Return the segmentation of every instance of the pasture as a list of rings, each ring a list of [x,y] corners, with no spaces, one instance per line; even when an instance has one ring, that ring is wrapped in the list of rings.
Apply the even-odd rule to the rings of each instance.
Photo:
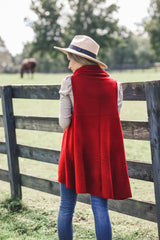
[[[23,210],[13,214],[10,210],[10,204],[3,200],[10,194],[9,185],[1,181],[0,184],[0,199],[1,203],[0,226],[0,239],[57,239],[56,226],[56,220],[59,202],[59,197],[54,196],[36,191],[23,188],[23,200],[24,206]],[[158,239],[157,229],[157,225],[154,223],[127,216],[110,211],[110,215],[113,229],[113,239],[126,239],[130,240],[139,239]],[[58,117],[59,109],[59,105],[57,100],[52,101],[48,100],[28,100],[16,99],[14,102],[14,111],[15,115],[49,116]],[[17,138],[17,142],[21,144],[25,144],[42,147],[60,149],[62,134],[20,130],[16,130]],[[77,203],[76,211],[74,221],[75,235],[75,239],[95,239],[93,219],[91,210],[89,206],[81,203]],[[22,80],[19,75],[8,75],[4,74],[0,75],[0,85],[21,84],[60,84],[62,79],[66,74],[38,74],[37,72],[32,80],[26,73]],[[20,171],[24,173],[55,180],[57,179],[57,166],[52,166],[46,163],[41,163],[20,158]],[[151,162],[150,143],[147,141],[125,140],[126,157],[129,159],[139,160],[147,162]],[[138,70],[134,71],[110,72],[111,76],[121,82],[147,81],[156,80],[160,80],[160,75],[158,71],[152,70]],[[146,103],[142,101],[137,103],[134,101],[129,103],[126,100],[123,104],[120,116],[122,120],[147,120]],[[153,185],[152,183],[131,179],[131,183],[133,198],[146,201],[155,202]],[[7,168],[7,160],[5,155],[0,154],[0,168]],[[4,133],[2,127],[0,130],[0,141],[4,141]],[[23,218],[23,225],[19,220]],[[0,105],[0,114],[2,114],[2,110]],[[6,219],[7,213],[10,219]]]

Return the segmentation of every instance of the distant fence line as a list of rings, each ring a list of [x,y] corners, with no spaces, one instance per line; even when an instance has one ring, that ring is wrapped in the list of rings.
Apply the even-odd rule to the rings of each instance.
[[[19,168],[19,163],[18,158],[21,157],[36,160],[53,164],[58,164],[60,151],[17,144],[15,129],[20,129],[55,132],[62,132],[62,130],[58,123],[58,118],[48,117],[18,116],[14,116],[12,98],[39,99],[48,99],[55,100],[59,99],[59,85],[13,85],[11,86],[0,86],[0,96],[2,100],[3,115],[0,115],[0,127],[4,127],[5,133],[5,142],[0,142],[0,153],[7,154],[8,160],[8,171],[4,169],[0,169],[0,180],[10,182],[11,190],[11,195],[13,199],[22,197],[21,186],[23,186],[60,196],[59,186],[58,182],[40,178],[20,173]],[[122,83],[123,89],[124,101],[147,101],[147,108],[149,121],[121,121],[124,138],[131,139],[150,141],[151,145],[152,160],[152,164],[133,160],[127,160],[129,176],[131,178],[147,181],[154,182],[155,192],[156,204],[140,201],[133,199],[129,199],[121,201],[109,200],[109,209],[115,211],[147,220],[157,222],[158,226],[159,238],[160,240],[160,155],[160,81],[153,81],[147,82]],[[88,194],[79,194],[78,200],[85,203],[90,204],[90,199]]]
[[[113,71],[134,70],[142,70],[153,69],[156,71],[158,71],[160,67],[160,62],[148,63],[139,64],[133,63],[126,63],[120,64],[113,62],[115,63],[108,63],[110,67],[109,70]],[[38,66],[36,72],[41,73],[66,73],[66,67],[64,63],[58,65],[55,65],[55,62],[51,61],[40,60],[39,58],[38,62]],[[19,65],[8,65],[4,67],[0,66],[0,73],[10,73],[14,74],[15,73],[19,73],[19,69],[21,68],[21,64],[17,64]]]

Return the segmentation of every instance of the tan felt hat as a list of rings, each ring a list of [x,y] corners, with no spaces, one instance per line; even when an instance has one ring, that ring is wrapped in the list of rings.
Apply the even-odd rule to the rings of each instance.
[[[83,57],[93,61],[97,63],[101,68],[107,69],[109,67],[102,62],[96,59],[96,58],[98,54],[99,49],[99,45],[91,38],[87,36],[83,35],[76,35],[71,42],[68,48],[62,48],[54,46],[54,48],[59,50],[65,53],[66,54],[69,52]]]

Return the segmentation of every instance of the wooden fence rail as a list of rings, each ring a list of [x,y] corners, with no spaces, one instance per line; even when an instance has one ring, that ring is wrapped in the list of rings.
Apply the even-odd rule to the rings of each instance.
[[[60,195],[59,186],[57,182],[35,177],[20,173],[19,166],[18,157],[21,157],[53,164],[58,164],[60,152],[59,150],[40,148],[17,144],[16,139],[15,129],[21,129],[41,131],[56,132],[61,133],[63,132],[58,122],[58,118],[48,117],[20,116],[14,116],[13,112],[12,99],[14,98],[37,99],[45,99],[58,100],[60,85],[14,85],[12,86],[4,86],[0,87],[0,96],[2,100],[3,115],[0,115],[0,127],[4,127],[6,140],[5,142],[0,142],[0,154],[7,154],[9,171],[0,168],[0,180],[10,182],[11,188],[11,194],[13,198],[21,197],[21,186],[23,186],[34,189],[57,195]],[[151,142],[152,164],[133,160],[127,160],[127,162],[129,177],[145,181],[154,182],[155,190],[156,204],[130,199],[119,201],[109,200],[109,207],[111,210],[126,214],[158,223],[159,238],[160,240],[160,179],[159,175],[160,169],[160,107],[160,81],[152,82],[123,83],[123,93],[125,101],[147,101],[149,122],[139,121],[121,121],[123,133],[125,139],[132,139],[150,141]],[[90,204],[90,199],[88,195],[81,194],[78,198],[79,201]]]
[[[25,116],[15,116],[15,127],[18,129],[34,130],[41,131],[46,131],[50,132],[50,131],[63,133],[63,131],[59,125],[58,118],[48,117],[43,117]],[[123,132],[124,138],[128,139],[145,140],[149,140],[149,131],[148,122],[136,121],[121,121]],[[3,127],[3,117],[4,116],[0,115],[0,127]]]

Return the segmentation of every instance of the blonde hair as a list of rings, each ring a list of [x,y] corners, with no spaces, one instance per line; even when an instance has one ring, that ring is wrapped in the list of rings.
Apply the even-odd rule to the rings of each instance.
[[[85,65],[99,65],[97,63],[93,61],[88,59],[72,53],[70,53],[68,51],[67,56],[72,59],[76,62],[79,63],[84,66]]]

